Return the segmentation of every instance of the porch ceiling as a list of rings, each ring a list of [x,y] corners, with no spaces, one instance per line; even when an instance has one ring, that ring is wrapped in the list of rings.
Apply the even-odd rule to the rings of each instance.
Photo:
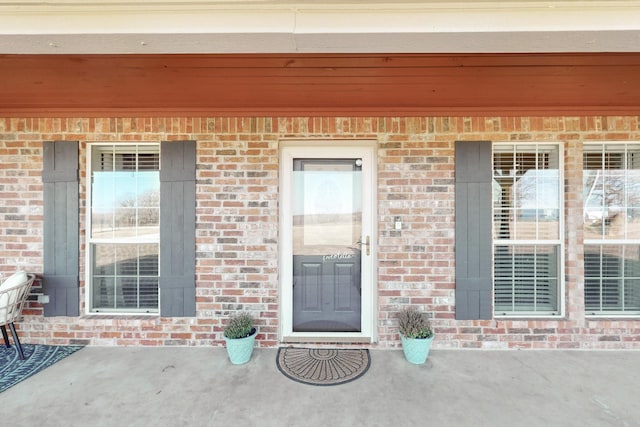
[[[182,55],[0,55],[0,117],[44,116],[213,115],[482,115],[517,115],[640,114],[640,53],[568,54],[284,54]]]

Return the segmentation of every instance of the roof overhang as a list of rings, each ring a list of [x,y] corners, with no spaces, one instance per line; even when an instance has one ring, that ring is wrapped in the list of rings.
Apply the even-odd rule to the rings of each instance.
[[[640,50],[640,2],[611,0],[591,1],[566,0],[562,1],[487,1],[403,0],[399,2],[372,0],[320,0],[216,0],[139,0],[133,1],[111,0],[22,0],[18,1],[0,1],[0,54],[60,54],[291,53],[518,53],[553,52],[636,52]]]
[[[0,117],[173,116],[283,116],[503,115],[640,115],[640,53],[504,54],[297,54],[259,54],[33,55],[0,55]]]
[[[640,114],[640,1],[442,0],[296,0],[30,0],[0,1],[0,116],[7,117],[206,115],[344,115],[605,114]]]

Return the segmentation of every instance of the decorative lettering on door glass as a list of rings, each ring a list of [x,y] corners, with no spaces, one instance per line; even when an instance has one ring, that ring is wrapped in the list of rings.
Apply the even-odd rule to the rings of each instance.
[[[337,253],[333,254],[323,255],[323,262],[325,262],[335,260],[343,260],[355,258],[353,253]]]

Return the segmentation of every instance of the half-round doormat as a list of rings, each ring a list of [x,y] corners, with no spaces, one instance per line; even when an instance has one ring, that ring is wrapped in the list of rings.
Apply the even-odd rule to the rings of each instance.
[[[282,373],[292,380],[307,384],[322,386],[338,385],[352,381],[366,373],[370,365],[370,357],[368,349],[331,349],[289,348],[280,348],[277,357],[277,366]]]

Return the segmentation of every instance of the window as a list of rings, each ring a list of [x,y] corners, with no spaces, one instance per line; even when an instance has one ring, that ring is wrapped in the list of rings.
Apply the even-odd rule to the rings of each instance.
[[[157,144],[140,144],[136,145],[92,145],[89,149],[89,174],[91,178],[89,220],[88,261],[90,312],[158,313],[159,265],[159,235],[160,205],[159,148]]]
[[[615,144],[585,144],[583,154],[583,203],[584,229],[585,307],[587,314],[600,315],[627,314],[640,314],[640,144]]]
[[[495,315],[561,315],[562,218],[561,205],[560,148],[558,144],[517,145],[511,144],[494,144],[493,161],[493,195],[494,309]]]

